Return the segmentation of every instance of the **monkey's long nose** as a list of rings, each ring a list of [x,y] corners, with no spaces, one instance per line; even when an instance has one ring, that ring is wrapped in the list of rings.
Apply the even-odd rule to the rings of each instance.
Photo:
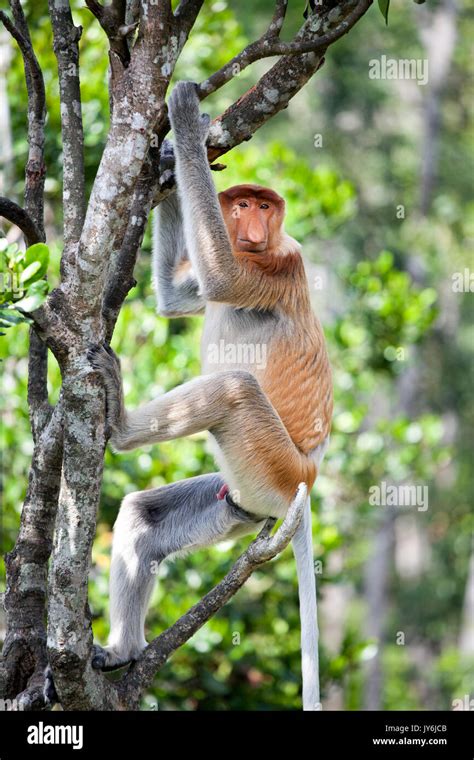
[[[247,241],[254,244],[261,244],[266,242],[267,237],[265,228],[259,221],[255,219],[251,219],[248,225],[246,237]]]

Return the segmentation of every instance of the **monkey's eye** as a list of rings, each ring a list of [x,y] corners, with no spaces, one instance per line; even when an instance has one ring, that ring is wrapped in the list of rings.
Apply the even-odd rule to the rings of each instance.
[[[246,201],[242,201],[237,205],[242,208],[246,208],[248,207],[248,203]]]
[[[263,209],[268,209],[269,207],[269,205],[265,203],[264,203],[260,205],[260,208]]]

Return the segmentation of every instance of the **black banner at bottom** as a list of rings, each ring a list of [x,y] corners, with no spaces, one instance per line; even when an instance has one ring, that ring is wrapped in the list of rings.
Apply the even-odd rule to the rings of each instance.
[[[362,757],[389,758],[403,755],[407,758],[451,758],[470,760],[474,759],[473,712],[324,712],[305,713],[289,712],[192,712],[90,713],[53,711],[32,713],[0,712],[0,760],[14,760],[31,757],[44,758],[107,757],[110,752],[122,754],[130,748],[137,753],[157,755],[175,750],[181,753],[201,751],[231,754],[238,752],[274,752],[309,753],[315,756],[330,753],[358,752]]]

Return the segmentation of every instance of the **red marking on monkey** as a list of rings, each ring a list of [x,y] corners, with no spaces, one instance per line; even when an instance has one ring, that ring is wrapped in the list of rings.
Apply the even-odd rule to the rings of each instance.
[[[229,492],[229,486],[225,483],[217,493],[216,496],[217,500],[224,500],[226,496]]]

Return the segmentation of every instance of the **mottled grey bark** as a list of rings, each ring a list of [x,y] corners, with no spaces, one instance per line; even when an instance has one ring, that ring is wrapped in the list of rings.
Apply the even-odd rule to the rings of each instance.
[[[85,211],[85,178],[84,171],[82,109],[81,103],[79,73],[79,44],[82,28],[74,25],[69,4],[55,0],[49,0],[49,9],[53,33],[53,45],[58,64],[58,72],[61,107],[61,123],[63,158],[63,231],[64,245],[68,246],[71,242],[77,242],[80,236],[83,224]]]
[[[290,541],[301,515],[297,499],[276,536],[261,535],[237,562],[226,578],[183,618],[149,645],[140,659],[120,681],[110,682],[90,665],[92,637],[87,601],[87,582],[100,493],[106,434],[104,420],[104,390],[86,358],[88,345],[110,339],[123,300],[134,283],[133,270],[149,211],[169,192],[169,185],[162,185],[156,163],[156,148],[169,130],[165,97],[175,64],[203,3],[198,0],[183,0],[173,14],[170,2],[114,0],[106,7],[92,0],[87,3],[109,38],[111,123],[108,137],[85,214],[83,208],[82,118],[80,109],[77,46],[79,31],[74,27],[67,0],[49,0],[59,74],[65,166],[64,177],[64,242],[60,286],[49,295],[45,304],[32,314],[37,334],[31,348],[30,400],[36,444],[19,538],[8,560],[8,587],[6,597],[8,632],[0,670],[0,695],[13,699],[20,691],[24,708],[41,707],[41,670],[49,660],[59,698],[65,709],[132,709],[138,706],[142,691],[168,657],[233,595],[257,566],[274,556]],[[290,44],[278,41],[286,3],[278,0],[259,58],[268,54],[268,44],[276,45],[272,54],[284,55],[256,84],[212,124],[207,155],[211,161],[247,139],[269,119],[282,110],[320,66],[325,49],[351,28],[370,6],[371,0],[321,3]],[[41,105],[42,80],[18,0],[10,0],[14,22],[2,12],[0,16],[22,50],[28,87],[30,152],[27,170],[25,211],[43,235],[42,211],[44,171],[42,132],[45,105]],[[45,386],[46,346],[55,354],[61,369],[62,391],[54,411],[49,407]],[[53,548],[45,610],[47,561]],[[42,623],[46,611],[48,624],[47,650]],[[24,633],[31,620],[28,638]]]

